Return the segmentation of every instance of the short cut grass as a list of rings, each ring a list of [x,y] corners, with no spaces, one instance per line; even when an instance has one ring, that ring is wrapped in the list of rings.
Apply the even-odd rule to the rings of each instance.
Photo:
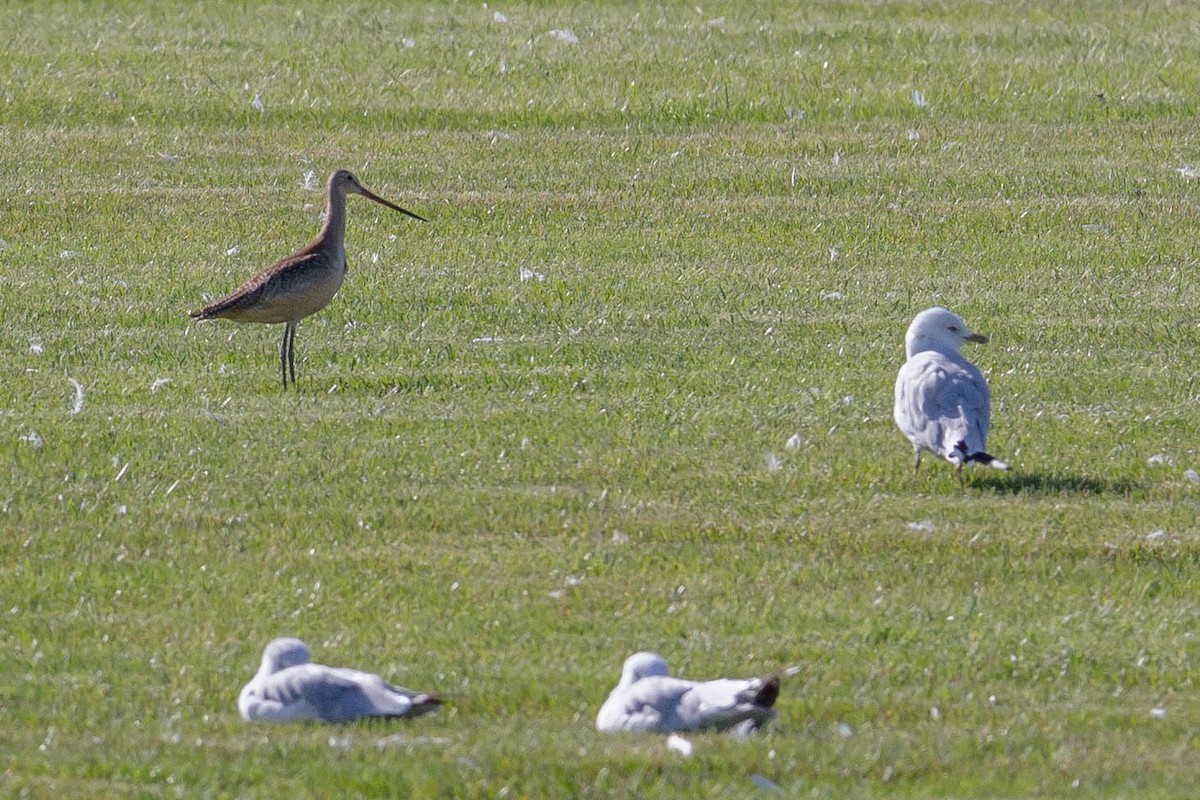
[[[0,616],[0,783],[11,796],[745,797],[769,784],[800,797],[1186,796],[1195,788],[1200,401],[1196,357],[1200,12],[1192,3],[770,2],[717,5],[628,3],[114,3],[9,4],[0,74]],[[891,390],[910,317],[935,303],[952,308],[992,341],[968,352],[990,379],[995,403],[989,450],[1015,466],[1011,474],[971,472],[964,486],[930,458],[914,477],[910,449],[891,421]],[[276,327],[191,323],[186,314],[307,241],[319,225],[324,177],[337,167],[432,222],[423,225],[351,197],[347,237],[350,276],[332,305],[300,325],[297,392],[280,393]],[[784,679],[776,723],[751,742],[700,736],[686,761],[655,737],[598,735],[592,723],[625,655],[652,648],[685,676],[750,675],[799,668]],[[233,703],[268,639],[300,635],[320,662],[360,666],[449,700],[437,716],[389,725],[254,727],[241,723]]]

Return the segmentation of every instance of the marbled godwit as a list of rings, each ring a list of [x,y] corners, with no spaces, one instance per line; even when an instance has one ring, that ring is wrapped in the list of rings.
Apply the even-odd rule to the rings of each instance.
[[[340,288],[347,270],[344,241],[346,195],[352,192],[423,222],[423,218],[366,190],[353,174],[344,169],[333,172],[328,181],[328,212],[322,228],[313,241],[304,248],[257,273],[229,295],[197,311],[190,312],[190,316],[199,320],[225,318],[240,322],[285,323],[280,353],[284,387],[286,392],[289,375],[295,387],[294,342],[299,321],[325,307]]]

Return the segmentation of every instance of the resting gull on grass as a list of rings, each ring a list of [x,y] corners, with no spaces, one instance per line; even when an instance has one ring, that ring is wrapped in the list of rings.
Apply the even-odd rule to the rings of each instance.
[[[955,465],[960,472],[965,463],[977,463],[1006,471],[1010,465],[986,453],[986,440],[990,424],[990,392],[983,374],[958,351],[964,342],[987,343],[987,337],[971,331],[962,318],[944,308],[934,307],[923,311],[914,318],[906,334],[906,363],[900,368],[895,385],[894,418],[899,428],[912,444],[915,452],[914,471],[919,469],[922,450],[927,450]]]
[[[639,652],[626,659],[620,680],[599,711],[596,722],[597,729],[604,732],[631,731],[662,733],[708,730],[724,731],[734,729],[740,733],[752,733],[772,718],[775,713],[772,707],[779,693],[779,676],[773,675],[764,678],[693,681],[669,676],[667,663],[655,653]]]
[[[295,638],[276,638],[266,646],[258,672],[242,690],[238,700],[238,709],[243,719],[252,722],[270,722],[313,721],[333,723],[348,723],[362,718],[415,716],[434,711],[442,701],[434,695],[413,692],[387,684],[377,675],[347,668],[337,668],[311,663],[309,650],[303,641]]]

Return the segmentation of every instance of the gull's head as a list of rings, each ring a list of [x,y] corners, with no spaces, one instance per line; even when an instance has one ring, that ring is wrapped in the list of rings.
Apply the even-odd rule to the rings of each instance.
[[[956,314],[942,307],[933,307],[920,312],[911,323],[906,334],[906,351],[908,358],[922,351],[957,352],[965,342],[987,343],[987,336],[972,332],[963,319]]]
[[[660,676],[665,676],[669,674],[667,662],[657,654],[649,652],[639,652],[632,655],[625,660],[622,671],[621,684],[626,686],[647,677]]]
[[[269,673],[273,673],[287,668],[304,664],[309,662],[310,654],[308,646],[300,639],[289,637],[281,637],[271,641],[264,650],[260,670]]]

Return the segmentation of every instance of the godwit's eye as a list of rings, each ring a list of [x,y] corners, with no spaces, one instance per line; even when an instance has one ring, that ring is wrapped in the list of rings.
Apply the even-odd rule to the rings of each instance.
[[[953,325],[952,325],[947,328],[952,332],[956,333],[960,332],[959,331],[958,327]]]

